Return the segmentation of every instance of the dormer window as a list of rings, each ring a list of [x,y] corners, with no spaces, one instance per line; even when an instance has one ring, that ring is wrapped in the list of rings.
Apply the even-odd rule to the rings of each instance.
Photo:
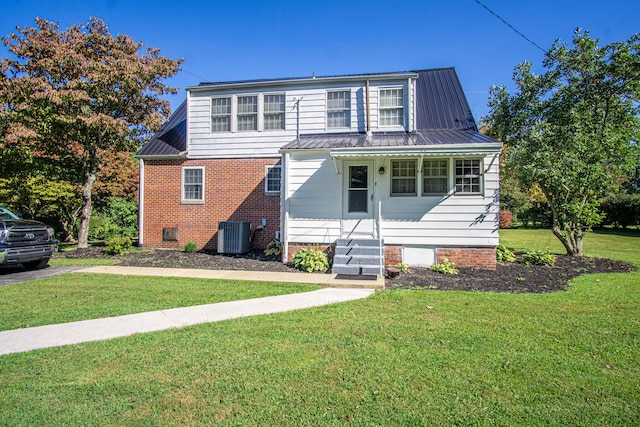
[[[350,99],[351,95],[349,90],[345,91],[337,91],[327,92],[327,128],[350,128],[351,124],[350,125],[351,112]]]
[[[211,132],[228,132],[231,130],[230,126],[231,122],[231,98],[227,97],[223,98],[213,98],[211,108]]]
[[[274,95],[270,94],[268,95],[264,95],[264,130],[281,130],[285,129],[285,94],[276,94]]]
[[[258,123],[258,107],[257,96],[253,95],[254,96],[237,96],[237,131],[256,131]]]
[[[380,89],[379,94],[379,122],[380,126],[404,126],[404,107],[403,88],[394,88],[392,89]]]

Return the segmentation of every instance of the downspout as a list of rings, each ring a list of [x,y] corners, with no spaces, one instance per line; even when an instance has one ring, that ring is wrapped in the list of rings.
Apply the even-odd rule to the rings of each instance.
[[[366,131],[367,135],[370,135],[371,131],[370,122],[370,81],[366,80],[365,88],[365,92],[366,116]]]
[[[144,179],[144,160],[140,158],[139,163],[139,196],[138,229],[138,246],[142,248],[144,241]]]
[[[288,262],[288,232],[289,208],[288,173],[290,157],[290,153],[284,152],[282,160],[282,169],[284,173],[281,176],[282,181],[281,190],[281,236],[282,262],[284,263]]]
[[[296,109],[297,113],[296,120],[296,137],[299,141],[300,135],[300,101],[304,98],[302,97],[301,97],[296,100]]]

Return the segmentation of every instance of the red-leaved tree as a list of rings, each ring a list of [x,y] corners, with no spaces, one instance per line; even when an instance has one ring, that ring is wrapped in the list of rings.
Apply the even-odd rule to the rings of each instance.
[[[4,123],[6,146],[26,146],[58,162],[70,183],[79,185],[81,192],[80,228],[78,234],[78,248],[87,247],[89,223],[92,209],[92,191],[98,172],[104,167],[105,155],[117,152],[131,152],[166,120],[170,112],[169,103],[159,97],[167,93],[176,93],[176,89],[165,85],[163,81],[179,72],[182,60],[172,60],[161,56],[158,49],[147,47],[126,35],[111,35],[106,24],[98,18],[91,18],[86,25],[74,25],[62,32],[56,23],[37,18],[35,27],[22,28],[2,39],[14,59],[0,58],[0,123]]]

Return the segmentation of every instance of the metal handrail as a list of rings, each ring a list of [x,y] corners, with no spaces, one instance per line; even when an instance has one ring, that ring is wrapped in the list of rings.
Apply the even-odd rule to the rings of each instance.
[[[378,213],[377,226],[378,230],[379,250],[379,272],[382,277],[384,274],[384,262],[382,242],[381,229],[381,220],[382,218],[381,213],[381,209],[382,205],[381,200],[379,200]]]

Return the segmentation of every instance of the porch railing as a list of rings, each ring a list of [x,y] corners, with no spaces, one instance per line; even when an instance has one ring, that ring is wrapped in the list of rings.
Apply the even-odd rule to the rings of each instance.
[[[384,274],[384,254],[382,241],[381,228],[381,222],[382,216],[381,214],[382,204],[380,200],[378,206],[377,231],[379,243],[379,273],[382,277]]]

